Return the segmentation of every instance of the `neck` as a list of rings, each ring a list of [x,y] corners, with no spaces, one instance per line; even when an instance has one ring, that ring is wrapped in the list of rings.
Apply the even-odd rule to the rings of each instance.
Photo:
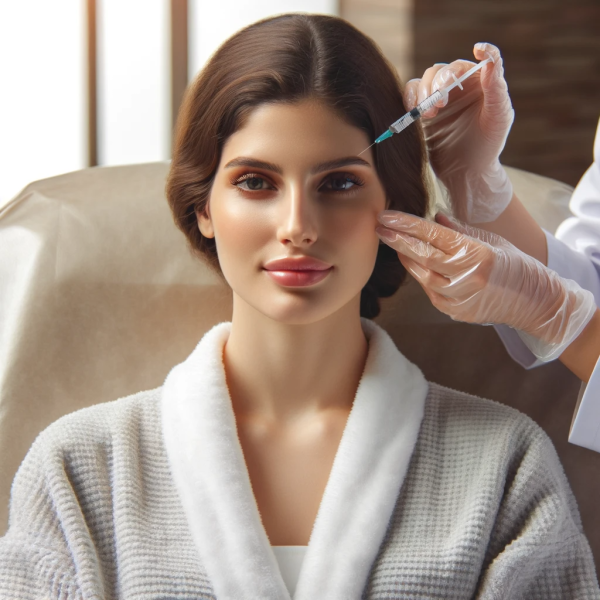
[[[297,325],[285,324],[266,317],[238,299],[234,299],[234,306],[231,333],[224,350],[224,363],[234,411],[238,415],[251,415],[285,421],[294,420],[312,413],[330,409],[350,409],[364,368],[368,347],[359,316],[358,298],[327,318],[314,323]]]

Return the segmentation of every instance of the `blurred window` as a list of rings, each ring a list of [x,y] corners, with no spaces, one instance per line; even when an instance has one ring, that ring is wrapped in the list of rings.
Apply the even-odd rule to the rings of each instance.
[[[171,78],[171,68],[182,67],[177,56],[173,65],[171,35],[177,35],[176,27],[184,27],[187,15],[188,73],[192,78],[221,43],[239,29],[259,19],[286,12],[306,12],[338,14],[338,0],[220,0],[214,3],[203,0],[137,0],[65,0],[56,3],[45,0],[14,0],[0,3],[0,207],[30,182],[82,168],[95,156],[101,166],[166,160],[170,156],[173,110],[171,103],[176,78]],[[88,54],[88,13],[85,6],[92,7],[91,31],[95,31],[95,64]],[[88,102],[89,73],[96,86],[95,102]],[[171,24],[172,10],[178,10],[179,21],[174,29]],[[183,89],[185,70],[182,81],[176,83]],[[185,57],[185,46],[179,56]]]
[[[0,1],[0,141],[0,207],[29,182],[85,167],[87,163],[87,125],[86,30],[85,3],[81,0],[62,0],[56,3],[45,0]]]
[[[290,12],[306,12],[310,13],[339,14],[338,0],[221,0],[214,2],[208,2],[204,0],[189,0],[189,41],[190,49],[189,71],[191,79],[200,70],[218,46],[239,29],[256,21],[273,15]]]
[[[166,0],[101,0],[97,2],[98,32],[98,161],[100,165],[114,165],[165,160],[169,158],[171,129],[170,100],[170,22],[169,4]]]

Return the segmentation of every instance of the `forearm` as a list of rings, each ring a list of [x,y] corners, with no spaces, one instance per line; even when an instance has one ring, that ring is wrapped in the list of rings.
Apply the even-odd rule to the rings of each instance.
[[[510,242],[520,250],[536,259],[543,264],[547,266],[548,256],[546,237],[544,232],[514,193],[511,202],[501,215],[494,221],[480,224],[474,223],[473,226],[497,234]]]
[[[514,194],[511,202],[505,211],[495,221],[476,225],[478,227],[497,234],[505,238],[522,251],[546,265],[548,261],[548,251],[545,233]],[[588,382],[600,355],[600,309],[597,309],[591,320],[580,334],[564,351],[558,359],[582,381]]]
[[[558,359],[578,377],[584,382],[588,382],[600,355],[600,309],[597,309],[594,315],[580,335],[566,348]]]

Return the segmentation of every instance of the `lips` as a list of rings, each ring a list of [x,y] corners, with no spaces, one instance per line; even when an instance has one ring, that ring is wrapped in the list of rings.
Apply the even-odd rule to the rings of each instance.
[[[272,260],[265,264],[264,269],[269,276],[282,286],[299,287],[313,285],[326,278],[334,267],[332,265],[311,257],[287,257],[285,258]]]
[[[303,257],[290,257],[269,261],[264,268],[269,271],[322,271],[330,269],[332,266],[315,258],[302,256]]]

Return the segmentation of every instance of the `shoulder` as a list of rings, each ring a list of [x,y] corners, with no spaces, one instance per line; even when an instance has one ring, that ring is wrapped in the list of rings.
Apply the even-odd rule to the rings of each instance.
[[[463,455],[474,453],[496,463],[512,464],[514,469],[527,455],[537,455],[544,454],[544,459],[554,463],[559,463],[552,443],[546,433],[529,417],[514,408],[489,400],[458,391],[430,382],[421,431],[422,442],[426,446],[444,446],[446,451],[452,449],[455,453]]]
[[[162,439],[160,424],[160,388],[83,409],[64,416],[53,423],[38,435],[16,473],[11,490],[9,526],[25,531],[54,524],[57,530],[71,527],[81,513],[93,515],[111,505],[116,482],[134,478],[147,467],[163,463]],[[69,516],[69,524],[60,524],[62,511]],[[121,474],[115,480],[115,473]]]
[[[491,400],[485,399],[430,383],[423,419],[413,461],[413,477],[428,479],[435,472],[440,485],[447,485],[449,489],[484,490],[499,503],[506,503],[507,507],[527,506],[533,497],[551,499],[566,507],[574,522],[579,523],[578,511],[559,457],[548,435],[532,419],[515,409]],[[526,508],[522,508],[522,515],[528,514]]]
[[[142,435],[150,430],[160,431],[160,400],[162,387],[151,390],[144,391],[112,401],[84,408],[59,418],[39,434],[28,454],[63,457],[89,453],[91,448],[110,447],[127,442],[127,440]]]
[[[540,427],[529,417],[516,409],[492,400],[480,397],[446,387],[432,382],[428,382],[429,387],[426,404],[426,415],[431,419],[442,420],[449,423],[454,422],[460,423],[467,427],[474,425],[487,429],[506,428],[526,428],[543,433]]]

